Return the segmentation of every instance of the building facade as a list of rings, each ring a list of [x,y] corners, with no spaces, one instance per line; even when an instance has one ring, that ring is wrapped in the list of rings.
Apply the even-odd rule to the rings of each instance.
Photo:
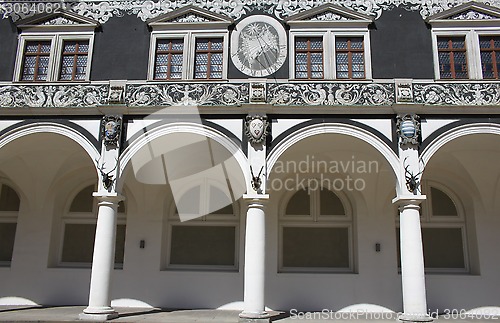
[[[495,246],[500,244],[500,171],[496,158],[500,156],[500,2],[379,0],[357,1],[91,1],[79,2],[6,2],[0,4],[0,196],[0,304],[88,305],[81,318],[98,319],[114,317],[114,306],[241,309],[241,318],[267,319],[267,310],[395,311],[405,320],[430,321],[432,312],[499,314],[500,255]]]

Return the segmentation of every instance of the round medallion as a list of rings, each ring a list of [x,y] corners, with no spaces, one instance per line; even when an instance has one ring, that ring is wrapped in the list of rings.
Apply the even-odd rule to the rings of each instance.
[[[262,77],[270,75],[277,71],[284,64],[287,54],[286,34],[282,25],[276,20],[268,16],[260,15],[255,15],[246,18],[239,22],[236,27],[231,36],[231,57],[234,64],[242,73],[252,77]]]

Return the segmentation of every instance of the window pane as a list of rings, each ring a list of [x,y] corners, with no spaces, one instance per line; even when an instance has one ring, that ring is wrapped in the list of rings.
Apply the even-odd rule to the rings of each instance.
[[[235,266],[235,241],[236,233],[235,227],[229,226],[173,226],[172,229],[171,243],[170,264],[181,265],[212,265]]]
[[[92,185],[85,188],[77,194],[73,200],[71,205],[70,208],[70,212],[92,212],[93,210],[94,196],[93,198],[94,186]]]
[[[458,216],[457,210],[453,202],[450,197],[440,190],[433,187],[431,187],[432,209],[433,215],[442,216]]]
[[[350,268],[349,253],[349,237],[348,228],[323,228],[301,227],[285,227],[283,230],[283,267],[299,267],[306,268],[310,267],[333,268]]]
[[[286,215],[310,215],[310,196],[307,190],[301,190],[296,192],[289,201],[286,210]]]
[[[180,202],[180,203],[176,206],[181,208],[180,211],[181,212],[185,214],[196,214],[196,215],[200,214],[199,203],[200,205],[200,187],[195,187],[189,190],[181,197]]]
[[[295,78],[323,78],[323,41],[322,37],[301,37],[295,39]]]
[[[65,229],[63,243],[63,248],[61,261],[64,262],[91,263],[92,261],[96,224],[66,224]]]
[[[65,41],[63,47],[63,51],[61,61],[61,67],[59,75],[59,80],[67,80],[71,81],[78,80],[85,80],[88,55],[89,42],[84,40],[80,40],[78,41]]]
[[[335,193],[331,191],[323,188],[320,192],[320,215],[345,215],[344,207],[341,201]]]
[[[465,268],[462,234],[461,228],[422,228],[422,234],[424,253],[425,268],[456,268],[461,269]]]
[[[117,225],[116,237],[115,256],[115,263],[118,264],[123,264],[124,262],[124,253],[126,230],[126,225]]]
[[[20,201],[19,197],[15,191],[10,187],[6,185],[1,185],[0,202],[0,211],[19,211]]]
[[[0,262],[10,262],[12,259],[13,250],[17,225],[16,223],[0,223]]]

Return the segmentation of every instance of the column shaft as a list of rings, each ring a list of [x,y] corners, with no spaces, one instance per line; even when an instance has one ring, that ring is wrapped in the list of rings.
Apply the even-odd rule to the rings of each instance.
[[[254,199],[249,202],[247,213],[246,225],[245,246],[244,288],[244,310],[239,317],[250,318],[264,318],[269,316],[265,311],[265,213],[263,200]]]

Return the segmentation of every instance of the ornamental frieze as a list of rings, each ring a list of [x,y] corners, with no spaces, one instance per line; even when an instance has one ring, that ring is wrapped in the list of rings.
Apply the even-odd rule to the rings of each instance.
[[[118,17],[126,15],[135,15],[144,21],[189,5],[194,5],[216,13],[226,15],[236,20],[255,11],[272,15],[279,19],[282,19],[327,3],[334,3],[378,19],[384,10],[400,7],[410,11],[419,11],[423,18],[433,15],[470,1],[466,0],[376,0],[349,1],[335,0],[253,0],[249,1],[243,0],[179,0],[175,1],[157,0],[117,0],[113,1],[99,0],[90,0],[84,1],[66,0],[68,1],[39,2],[44,5],[36,5],[33,11],[31,2],[0,2],[0,14],[3,18],[12,17],[13,22],[38,13],[51,13],[56,8],[68,10],[104,23],[112,17]],[[478,0],[478,2],[486,3],[492,6],[500,8],[500,0]]]
[[[0,107],[18,108],[29,107],[73,107],[77,108],[92,107],[100,105],[106,105],[108,101],[109,85],[103,84],[101,85],[16,85],[0,86]]]
[[[268,95],[271,104],[280,105],[310,106],[323,105],[337,105],[341,106],[352,105],[373,105],[377,106],[386,105],[391,105],[395,102],[394,97],[394,84],[355,83],[329,83],[307,84],[289,84],[279,84],[269,85],[269,91]]]
[[[429,105],[456,105],[460,106],[483,105],[500,105],[500,83],[445,83],[443,84],[413,84],[414,92],[414,103]]]
[[[210,106],[237,106],[249,102],[249,86],[247,83],[239,84],[188,83],[190,84],[162,84],[140,85],[127,85],[126,90],[125,101],[127,105],[136,107],[147,106],[176,106],[187,105]]]

